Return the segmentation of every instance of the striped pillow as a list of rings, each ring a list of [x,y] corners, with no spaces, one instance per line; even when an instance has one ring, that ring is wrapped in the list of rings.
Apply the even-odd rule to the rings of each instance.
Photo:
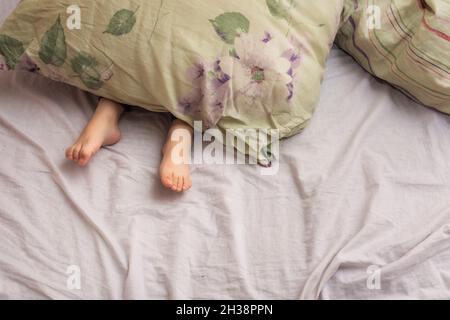
[[[339,46],[355,58],[367,71],[397,87],[411,97],[425,105],[432,107],[446,113],[450,113],[450,0],[346,0],[344,17],[349,17],[344,22],[336,40]]]

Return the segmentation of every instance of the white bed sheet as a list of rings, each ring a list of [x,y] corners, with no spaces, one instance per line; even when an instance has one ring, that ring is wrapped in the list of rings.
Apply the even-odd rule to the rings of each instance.
[[[158,180],[160,151],[169,122],[167,117],[139,110],[126,114],[121,123],[124,139],[115,146],[102,150],[87,168],[80,168],[64,160],[64,150],[76,137],[92,113],[95,98],[78,90],[23,71],[0,74],[0,298],[63,299],[285,299],[450,298],[450,118],[416,104],[397,91],[371,77],[341,51],[334,49],[329,62],[320,104],[311,124],[302,134],[283,142],[279,174],[263,177],[255,166],[193,166],[194,189],[184,195],[177,195],[163,189]],[[81,272],[81,290],[67,287],[67,267],[77,265]],[[379,265],[380,289],[367,286],[368,269]]]

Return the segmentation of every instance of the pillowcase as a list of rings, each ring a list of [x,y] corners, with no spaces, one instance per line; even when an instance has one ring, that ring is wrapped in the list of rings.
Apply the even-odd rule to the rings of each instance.
[[[348,18],[339,31],[336,41],[340,47],[351,55],[368,71],[374,75],[392,84],[417,101],[446,113],[450,113],[450,1],[446,0],[346,0],[344,16]]]
[[[247,143],[244,149],[234,138],[231,143],[247,153],[254,152],[266,160],[269,142],[252,145],[253,135],[245,135],[246,130],[277,130],[276,136],[283,138],[300,132],[310,119],[318,100],[325,63],[338,28],[344,0],[303,1],[299,0],[217,0],[213,1],[195,0],[188,1],[166,0],[101,0],[97,1],[77,0],[23,0],[0,30],[0,61],[5,69],[14,69],[22,59],[33,70],[37,70],[40,74],[116,101],[145,108],[157,112],[168,112],[193,125],[196,120],[203,121],[203,129],[216,127]]]

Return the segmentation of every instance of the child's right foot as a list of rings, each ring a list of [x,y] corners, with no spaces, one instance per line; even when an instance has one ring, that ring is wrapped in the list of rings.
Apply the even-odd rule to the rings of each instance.
[[[93,116],[75,143],[66,150],[66,158],[77,163],[81,166],[87,165],[90,160],[98,151],[103,146],[109,146],[117,143],[121,139],[121,134],[118,123],[120,116],[123,111],[123,107],[119,104],[108,100],[102,99],[99,104]]]
[[[175,120],[172,124],[168,134],[166,143],[163,149],[163,158],[160,167],[160,175],[162,183],[165,187],[177,192],[181,192],[189,190],[192,186],[192,179],[190,173],[190,169],[189,165],[190,161],[191,146],[193,135],[193,131],[191,127],[183,121]]]
[[[162,184],[167,188],[177,192],[188,191],[192,186],[192,179],[190,173],[190,168],[188,163],[178,163],[173,160],[173,152],[177,152],[173,149],[177,148],[177,143],[171,142],[167,142],[163,150],[163,159],[160,166],[160,175]],[[184,148],[190,148],[190,145],[189,145]]]

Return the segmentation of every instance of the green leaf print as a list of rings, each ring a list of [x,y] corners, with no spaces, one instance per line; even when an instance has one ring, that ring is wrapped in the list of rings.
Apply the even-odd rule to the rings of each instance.
[[[250,26],[250,22],[245,16],[240,13],[234,12],[225,13],[210,21],[215,29],[215,30],[222,40],[229,44],[234,44],[235,38],[241,33],[248,33]]]
[[[136,17],[135,12],[125,9],[124,9],[115,13],[110,21],[106,31],[103,33],[108,33],[117,36],[125,35],[131,32],[137,20]]]
[[[272,164],[275,159],[275,155],[272,151],[272,145],[270,144],[261,148],[260,151],[258,159],[258,164],[264,167],[271,167]]]
[[[286,19],[286,21],[289,17],[289,11],[292,6],[293,6],[294,2],[294,0],[266,0],[267,5],[271,14],[275,17],[282,19]]]
[[[233,57],[237,58],[238,56],[235,48],[233,48],[229,50],[229,54],[232,58]]]
[[[0,35],[0,54],[5,57],[6,63],[9,69],[15,69],[16,65],[20,62],[21,58],[25,51],[24,47],[22,42],[14,38],[10,37],[6,35]]]
[[[271,144],[266,146],[261,149],[262,153],[266,159],[268,159],[272,160],[274,157],[274,156],[271,149],[272,149],[272,145]]]
[[[45,34],[42,39],[39,54],[40,59],[46,64],[54,65],[58,67],[62,66],[65,62],[67,55],[67,51],[66,40],[64,30],[62,26],[60,16],[55,23]]]
[[[97,90],[101,88],[104,83],[101,78],[101,74],[98,70],[99,65],[96,59],[88,54],[81,51],[76,57],[71,60],[72,68],[74,72],[78,75],[86,87],[93,90]]]

